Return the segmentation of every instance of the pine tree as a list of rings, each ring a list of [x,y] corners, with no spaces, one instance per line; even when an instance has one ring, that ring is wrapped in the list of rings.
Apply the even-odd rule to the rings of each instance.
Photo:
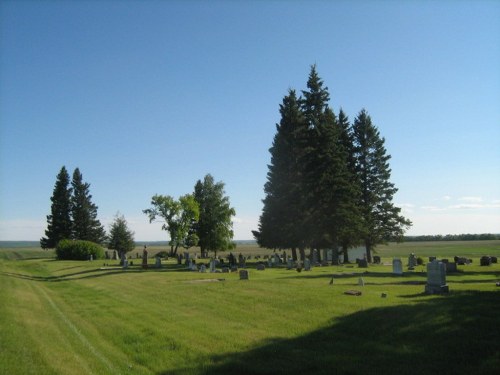
[[[82,175],[78,168],[74,170],[72,182],[73,195],[71,199],[72,229],[72,235],[74,239],[91,241],[97,243],[102,243],[105,239],[106,235],[103,227],[97,217],[97,211],[98,207],[92,202],[92,196],[89,191],[90,185],[89,183],[84,183]]]
[[[386,140],[381,137],[377,128],[373,125],[370,117],[364,109],[358,115],[353,124],[354,152],[356,159],[356,167],[361,189],[361,210],[365,228],[364,238],[367,260],[371,263],[371,252],[376,245],[391,240],[398,240],[403,236],[405,229],[411,226],[411,221],[400,215],[401,209],[395,206],[392,201],[397,189],[394,184],[390,182],[391,170],[388,164],[391,156],[387,154],[384,144]]]
[[[69,188],[69,182],[70,178],[65,166],[63,166],[56,178],[56,182],[51,200],[51,214],[47,216],[47,228],[45,232],[46,237],[40,239],[40,244],[43,249],[55,248],[58,242],[63,239],[71,239],[71,188]]]
[[[134,232],[130,230],[124,216],[117,214],[114,220],[110,226],[109,234],[108,249],[116,250],[120,255],[120,259],[122,259],[123,255],[128,252],[135,248],[134,236]]]
[[[280,106],[281,121],[276,126],[276,132],[272,146],[269,150],[271,154],[271,162],[268,168],[267,181],[264,187],[265,194],[263,210],[259,220],[259,230],[253,232],[260,246],[275,249],[291,249],[293,258],[297,259],[296,248],[304,248],[303,231],[304,216],[301,185],[302,173],[299,163],[300,145],[304,140],[307,129],[305,120],[300,110],[300,106],[294,90],[290,90]]]

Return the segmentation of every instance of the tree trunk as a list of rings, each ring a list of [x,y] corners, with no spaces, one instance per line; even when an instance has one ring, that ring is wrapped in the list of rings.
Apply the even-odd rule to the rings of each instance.
[[[300,260],[303,261],[304,261],[306,256],[305,255],[305,250],[304,248],[300,248],[299,250],[300,256]]]
[[[294,262],[297,261],[297,251],[295,247],[294,247],[291,249],[292,253],[292,258]]]
[[[366,258],[368,263],[372,263],[372,259],[371,254],[372,246],[369,240],[365,242],[366,254]]]
[[[347,246],[343,246],[342,249],[343,256],[343,260],[344,264],[347,263],[349,263],[348,248]]]

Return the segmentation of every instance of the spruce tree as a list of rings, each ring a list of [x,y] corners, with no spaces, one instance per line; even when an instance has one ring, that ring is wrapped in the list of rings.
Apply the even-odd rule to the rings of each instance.
[[[268,167],[267,181],[264,187],[265,194],[263,210],[259,220],[259,230],[253,232],[258,244],[263,247],[277,249],[291,249],[293,258],[297,259],[296,248],[304,248],[303,228],[304,216],[302,193],[302,171],[299,162],[301,150],[300,145],[305,138],[307,127],[305,120],[300,110],[300,106],[294,90],[290,90],[280,106],[281,121],[276,126],[276,132],[270,152],[271,156],[271,161]]]
[[[61,239],[71,239],[71,189],[69,186],[70,177],[64,165],[57,176],[55,185],[51,199],[51,214],[47,216],[47,228],[45,232],[46,237],[41,238],[40,243],[43,249],[55,248]]]
[[[122,259],[123,255],[128,252],[135,248],[134,236],[134,232],[130,230],[124,216],[117,214],[114,220],[110,226],[109,235],[108,245],[108,249],[116,250],[120,255],[120,259]]]
[[[353,125],[354,149],[354,154],[356,158],[356,167],[361,189],[360,204],[365,229],[364,238],[367,260],[371,262],[371,252],[377,244],[384,243],[390,240],[399,240],[403,236],[405,229],[411,226],[411,221],[400,215],[401,209],[395,206],[392,201],[397,189],[394,184],[390,182],[391,170],[388,164],[391,156],[387,154],[384,144],[386,140],[381,137],[378,128],[373,125],[370,117],[363,108],[356,118]]]
[[[92,202],[92,196],[89,191],[90,185],[89,183],[84,183],[82,175],[78,168],[75,168],[73,175],[72,184],[73,194],[71,201],[72,227],[72,235],[74,239],[91,241],[97,243],[102,243],[106,237],[105,231],[99,220],[97,218],[97,211],[98,207]]]

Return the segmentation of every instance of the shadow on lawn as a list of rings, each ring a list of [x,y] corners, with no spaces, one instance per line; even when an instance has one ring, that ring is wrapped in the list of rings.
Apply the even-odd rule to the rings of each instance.
[[[336,319],[331,325],[296,338],[267,340],[257,347],[248,351],[213,356],[207,359],[207,366],[200,368],[189,368],[160,372],[161,375],[175,374],[374,374],[494,374],[500,367],[500,327],[498,316],[500,309],[500,292],[469,292],[454,292],[445,296],[431,296],[419,304],[373,308]],[[314,319],[314,313],[305,318]]]

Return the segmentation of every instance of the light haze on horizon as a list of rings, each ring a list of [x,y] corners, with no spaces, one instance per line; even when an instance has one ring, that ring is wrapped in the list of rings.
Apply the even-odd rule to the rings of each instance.
[[[414,224],[407,235],[478,233],[500,233],[500,1],[358,1],[261,1],[146,1],[140,2],[96,1],[74,2],[50,1],[2,1],[0,11],[0,240],[39,240],[44,233],[56,176],[64,164],[70,174],[78,166],[98,208],[98,217],[107,229],[117,212],[124,215],[138,242],[168,239],[160,224],[150,224],[141,210],[148,208],[153,194],[179,196],[193,191],[196,181],[209,173],[223,183],[237,214],[234,222],[235,240],[252,239],[251,230],[257,229],[273,138],[280,118],[279,107],[289,88],[304,90],[312,63],[330,91],[330,105],[337,115],[341,107],[352,122],[360,110],[365,107],[384,139],[392,170],[391,180],[399,190],[394,201]]]

